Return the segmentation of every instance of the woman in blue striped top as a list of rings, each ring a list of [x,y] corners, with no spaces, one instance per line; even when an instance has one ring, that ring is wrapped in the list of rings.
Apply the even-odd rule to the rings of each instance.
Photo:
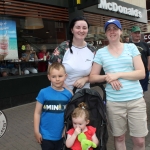
[[[127,130],[127,125],[129,126],[130,134],[132,138],[133,142],[133,150],[144,150],[145,146],[145,136],[148,134],[147,123],[146,106],[145,101],[143,98],[143,92],[139,80],[145,78],[145,72],[143,64],[141,58],[140,53],[134,44],[122,43],[120,41],[120,37],[122,33],[122,28],[119,20],[115,19],[111,19],[106,22],[104,27],[106,36],[109,42],[109,45],[103,48],[98,50],[94,58],[94,62],[90,76],[90,82],[100,82],[107,81],[106,88],[107,110],[108,117],[110,124],[111,131],[114,137],[115,146],[116,150],[126,150],[125,141],[125,134]],[[106,74],[107,75],[99,75],[102,66]]]

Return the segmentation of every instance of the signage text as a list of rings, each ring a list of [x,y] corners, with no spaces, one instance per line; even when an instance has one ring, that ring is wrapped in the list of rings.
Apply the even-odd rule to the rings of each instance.
[[[99,8],[111,11],[118,12],[122,14],[123,14],[139,18],[143,17],[142,16],[141,10],[140,12],[138,9],[130,8],[125,7],[117,4],[118,3],[112,2],[108,2],[108,4],[106,0],[100,0],[100,4],[99,2],[98,7]]]

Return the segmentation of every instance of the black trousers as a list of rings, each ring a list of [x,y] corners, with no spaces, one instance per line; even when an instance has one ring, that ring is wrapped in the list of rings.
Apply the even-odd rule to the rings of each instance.
[[[57,140],[59,141],[55,141],[47,140],[43,139],[42,142],[41,146],[42,150],[62,150],[63,144],[63,139]]]

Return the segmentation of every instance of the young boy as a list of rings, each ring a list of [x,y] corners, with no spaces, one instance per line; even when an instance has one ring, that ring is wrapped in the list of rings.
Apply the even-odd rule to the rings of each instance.
[[[60,63],[54,63],[48,67],[48,78],[50,82],[51,80],[51,86],[49,86],[43,89],[41,89],[36,99],[37,100],[34,115],[34,130],[35,136],[39,144],[40,142],[42,149],[43,150],[60,150],[62,146],[63,141],[62,138],[62,134],[64,126],[64,111],[66,107],[67,103],[68,103],[72,96],[72,93],[68,90],[63,87],[64,83],[65,80],[67,75],[66,74],[64,66]]]

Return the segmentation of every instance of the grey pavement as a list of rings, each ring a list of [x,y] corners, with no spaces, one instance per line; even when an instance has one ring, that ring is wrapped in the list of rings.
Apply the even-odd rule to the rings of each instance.
[[[0,139],[0,150],[39,150],[41,149],[39,144],[36,142],[33,131],[33,115],[35,106],[35,102],[31,103],[15,107],[3,110],[7,118],[8,125],[7,129],[5,133]],[[148,127],[150,131],[150,93],[149,91],[147,92],[145,94],[145,98],[147,105],[148,123]],[[109,134],[109,139],[107,144],[108,150],[112,150],[116,149],[114,147],[113,138],[109,130],[109,126],[108,128]],[[127,150],[132,150],[132,141],[128,133],[128,131],[126,135],[126,140]],[[146,150],[150,150],[150,134],[148,134],[148,135],[146,138]],[[150,91],[150,83],[149,85],[149,89]]]

